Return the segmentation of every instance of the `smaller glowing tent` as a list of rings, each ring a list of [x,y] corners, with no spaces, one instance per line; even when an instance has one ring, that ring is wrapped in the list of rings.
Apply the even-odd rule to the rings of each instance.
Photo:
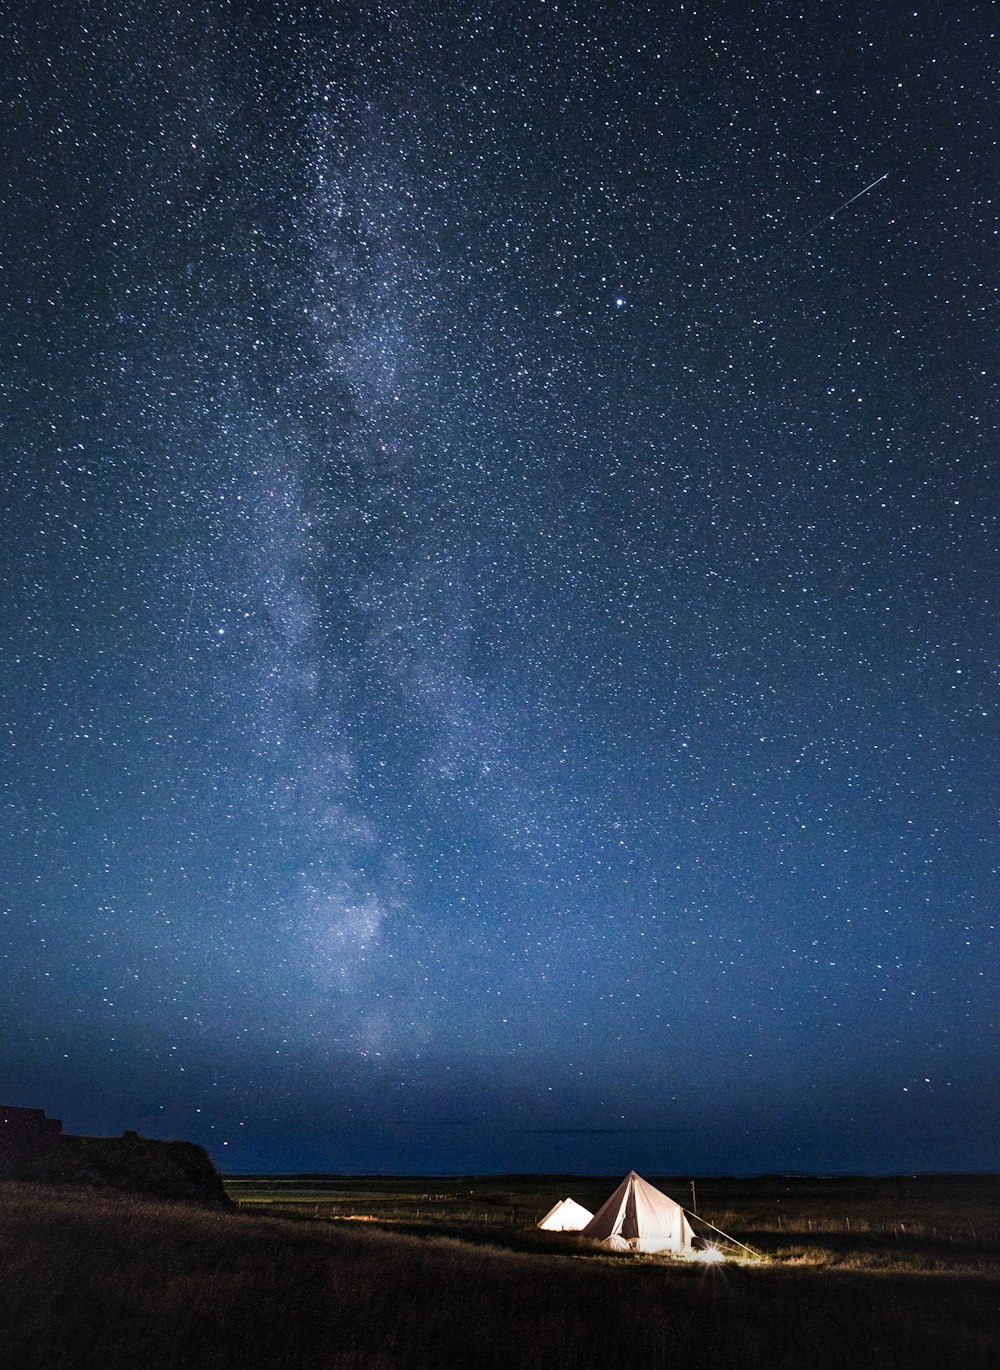
[[[679,1254],[691,1251],[694,1234],[681,1206],[631,1171],[580,1234],[616,1249],[644,1252],[668,1251]]]
[[[579,1232],[592,1220],[594,1214],[568,1197],[556,1203],[537,1225],[540,1229],[548,1231],[562,1231]]]

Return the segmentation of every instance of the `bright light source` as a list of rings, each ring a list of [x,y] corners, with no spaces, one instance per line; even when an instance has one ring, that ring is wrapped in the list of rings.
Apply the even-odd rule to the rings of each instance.
[[[700,1251],[695,1252],[690,1255],[689,1259],[703,1263],[717,1263],[725,1260],[725,1255],[717,1246],[711,1245]]]

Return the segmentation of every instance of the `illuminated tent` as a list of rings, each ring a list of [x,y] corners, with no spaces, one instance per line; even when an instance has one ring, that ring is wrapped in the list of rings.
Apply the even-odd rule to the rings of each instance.
[[[557,1203],[537,1224],[539,1228],[548,1231],[562,1231],[579,1232],[591,1221],[594,1215],[571,1198],[567,1197]]]
[[[656,1189],[632,1170],[582,1231],[581,1235],[619,1250],[646,1252],[666,1251],[681,1254],[691,1250],[694,1233],[680,1205]]]

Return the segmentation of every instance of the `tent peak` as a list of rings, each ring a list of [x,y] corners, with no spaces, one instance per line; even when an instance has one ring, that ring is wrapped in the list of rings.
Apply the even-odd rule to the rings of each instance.
[[[577,1203],[572,1198],[568,1197],[557,1202],[536,1225],[543,1230],[558,1231],[580,1231],[592,1220],[593,1214],[587,1209]]]
[[[584,1236],[620,1249],[647,1251],[669,1250],[681,1255],[690,1250],[694,1234],[686,1219],[682,1206],[657,1189],[632,1169],[582,1232]]]

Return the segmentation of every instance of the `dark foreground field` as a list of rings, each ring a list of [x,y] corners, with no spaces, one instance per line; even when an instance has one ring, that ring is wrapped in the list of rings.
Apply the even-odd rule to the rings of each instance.
[[[611,1187],[607,1180],[232,1181],[229,1189],[247,1205],[230,1213],[92,1192],[0,1184],[0,1363],[5,1367],[126,1367],[355,1368],[514,1367],[575,1370],[630,1363],[651,1367],[793,1367],[797,1370],[985,1367],[995,1364],[1000,1340],[1000,1249],[995,1236],[1000,1180],[959,1178],[904,1181],[704,1181],[699,1194],[701,1209],[772,1258],[759,1265],[699,1266],[587,1253],[573,1237],[545,1237],[525,1225],[565,1191],[592,1207]],[[290,1215],[251,1209],[286,1207]]]

